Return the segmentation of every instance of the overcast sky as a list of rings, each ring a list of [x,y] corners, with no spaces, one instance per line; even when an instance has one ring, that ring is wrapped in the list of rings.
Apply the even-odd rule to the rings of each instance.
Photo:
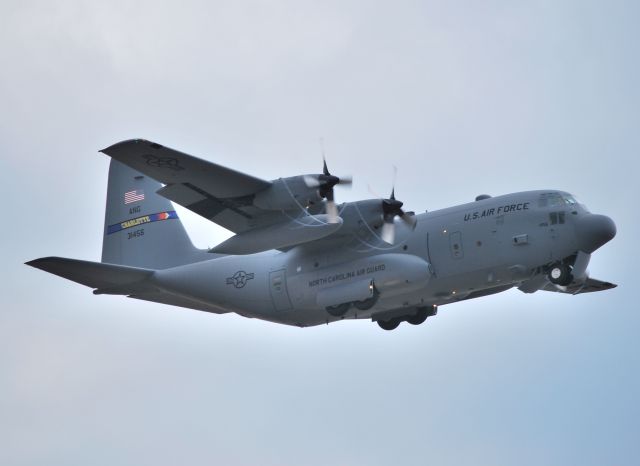
[[[0,189],[4,203],[0,250],[0,464],[13,465],[251,465],[385,465],[389,464],[482,465],[636,464],[640,453],[640,360],[637,259],[640,131],[639,3],[630,1],[433,2],[259,1],[101,2],[1,0],[0,7]],[[109,158],[96,151],[131,137],[142,137],[266,179],[320,171],[319,138],[323,136],[331,171],[355,176],[353,190],[338,190],[339,201],[368,198],[367,184],[383,194],[390,190],[392,164],[399,167],[396,195],[412,210],[435,209],[470,201],[479,193],[500,194],[529,189],[557,188],[571,192],[594,212],[612,216],[619,236],[593,255],[590,275],[620,284],[614,291],[579,296],[512,292],[446,306],[424,325],[385,332],[369,321],[351,321],[301,330],[228,314],[220,316],[110,296],[92,296],[91,290],[22,264],[48,254],[99,261]],[[179,210],[196,245],[213,246],[230,234],[221,228]]]

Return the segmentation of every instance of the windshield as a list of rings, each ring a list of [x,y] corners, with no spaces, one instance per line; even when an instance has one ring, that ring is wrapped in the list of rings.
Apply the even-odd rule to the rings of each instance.
[[[547,193],[542,193],[539,198],[538,205],[540,207],[554,207],[573,206],[578,204],[575,198],[570,194],[566,193],[552,192]]]

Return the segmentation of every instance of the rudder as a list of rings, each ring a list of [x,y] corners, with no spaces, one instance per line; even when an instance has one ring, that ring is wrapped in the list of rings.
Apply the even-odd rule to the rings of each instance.
[[[156,193],[162,187],[161,183],[140,173],[117,161],[112,159],[110,163],[106,207],[102,257],[102,263],[118,264],[151,269],[163,269],[213,258],[206,251],[195,248],[191,242],[171,202]]]

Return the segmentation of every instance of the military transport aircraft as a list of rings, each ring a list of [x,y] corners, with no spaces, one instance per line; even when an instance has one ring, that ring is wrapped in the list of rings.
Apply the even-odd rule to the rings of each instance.
[[[122,141],[101,151],[111,157],[101,263],[49,256],[31,261],[29,265],[93,288],[93,294],[112,294],[215,313],[235,312],[243,316],[304,327],[346,319],[370,319],[389,331],[405,321],[416,326],[437,313],[438,306],[502,292],[514,287],[528,294],[540,290],[574,294],[605,290],[617,286],[588,277],[589,255],[616,236],[616,226],[608,216],[592,214],[569,193],[553,190],[528,191],[493,197],[480,194],[474,202],[417,215],[403,210],[393,191],[388,199],[371,199],[337,205],[334,199],[334,187],[351,181],[330,174],[325,161],[322,173],[265,181],[143,139]],[[235,233],[231,238],[207,251],[193,247],[172,205],[171,200]]]

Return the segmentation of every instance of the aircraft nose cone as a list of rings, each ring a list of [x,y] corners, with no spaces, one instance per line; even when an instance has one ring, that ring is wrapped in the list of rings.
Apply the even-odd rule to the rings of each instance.
[[[615,237],[616,233],[616,226],[612,219],[604,215],[589,214],[579,219],[576,226],[579,245],[579,249],[587,253],[591,253]]]

